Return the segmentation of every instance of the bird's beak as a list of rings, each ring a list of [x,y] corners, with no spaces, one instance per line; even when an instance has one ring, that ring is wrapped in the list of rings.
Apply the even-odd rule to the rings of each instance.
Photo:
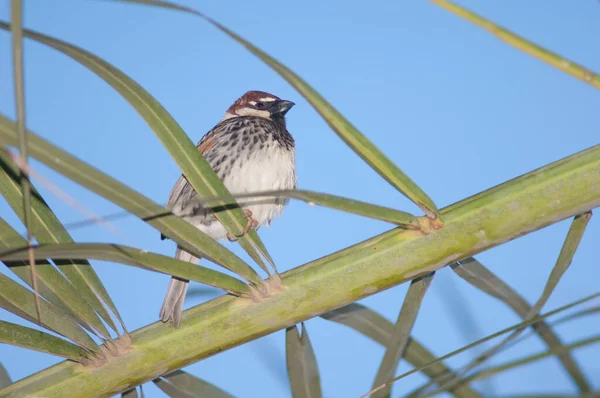
[[[269,108],[269,112],[273,115],[274,114],[279,114],[284,115],[296,104],[292,102],[285,100],[281,100],[276,102]]]

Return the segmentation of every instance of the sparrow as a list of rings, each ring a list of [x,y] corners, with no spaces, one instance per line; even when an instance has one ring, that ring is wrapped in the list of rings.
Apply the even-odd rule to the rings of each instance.
[[[204,135],[197,145],[198,149],[232,195],[272,190],[282,190],[295,189],[297,185],[295,162],[295,141],[286,128],[285,114],[296,104],[271,94],[260,91],[248,91],[232,104],[217,125]],[[199,196],[182,174],[171,191],[166,208],[174,214],[183,218],[200,230],[217,240],[224,239],[235,240],[215,217],[211,210],[201,205]],[[258,229],[265,224],[270,225],[275,216],[280,216],[289,199],[278,198],[258,197],[238,202],[248,220],[244,233],[251,228]],[[172,276],[159,316],[163,322],[172,321],[176,329],[180,325],[183,305],[189,282]],[[177,259],[197,264],[199,259],[178,246],[175,255]]]

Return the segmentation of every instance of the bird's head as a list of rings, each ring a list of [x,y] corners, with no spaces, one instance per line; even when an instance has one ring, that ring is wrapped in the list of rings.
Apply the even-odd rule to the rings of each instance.
[[[285,125],[285,114],[295,105],[292,101],[283,100],[276,96],[262,91],[248,91],[231,105],[222,120],[243,116],[256,116],[271,120]]]

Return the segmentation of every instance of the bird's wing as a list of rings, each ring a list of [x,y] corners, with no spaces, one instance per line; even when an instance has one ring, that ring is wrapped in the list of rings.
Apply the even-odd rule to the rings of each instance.
[[[170,193],[166,206],[167,209],[177,214],[181,212],[191,197],[195,195],[195,192],[183,174],[182,174],[177,181]],[[211,148],[215,145],[216,141],[214,138],[215,132],[215,128],[214,128],[204,135],[197,145],[198,149],[203,156],[205,156]]]

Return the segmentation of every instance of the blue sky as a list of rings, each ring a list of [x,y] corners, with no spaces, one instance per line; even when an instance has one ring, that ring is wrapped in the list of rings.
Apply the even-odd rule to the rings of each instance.
[[[427,1],[327,2],[309,0],[301,2],[180,2],[200,9],[270,53],[305,78],[443,207],[505,181],[598,143],[598,113],[600,98],[595,89],[499,41],[495,37]],[[233,100],[249,89],[266,90],[297,104],[288,115],[288,127],[296,139],[299,187],[373,202],[417,213],[417,209],[351,152],[298,93],[254,56],[207,24],[193,17],[152,8],[99,1],[63,0],[59,2],[26,2],[25,26],[83,47],[123,70],[158,99],[195,142],[216,123]],[[27,124],[30,129],[160,203],[164,203],[179,173],[176,165],[141,118],[112,88],[76,62],[36,43],[25,42]],[[600,35],[600,5],[597,1],[507,0],[501,2],[464,0],[460,4],[592,70],[600,71],[597,39]],[[412,335],[439,356],[519,321],[518,317],[502,304],[467,285],[446,268],[435,275]],[[259,233],[281,270],[287,270],[390,229],[388,224],[294,202],[285,210],[283,218]],[[185,368],[190,372],[212,382],[238,397],[282,397],[291,395],[285,381],[284,335],[281,331]],[[369,390],[383,355],[382,347],[355,332],[318,318],[306,323],[320,366],[325,397],[355,397]],[[479,259],[532,303],[539,297],[568,230],[569,222],[562,222],[479,255]],[[93,262],[131,331],[157,320],[169,277],[115,264]],[[593,217],[572,265],[544,309],[549,310],[598,291],[597,243],[600,238],[600,224]],[[494,378],[482,387],[497,394],[576,392],[556,359],[548,359]],[[118,242],[171,256],[175,244],[159,240],[159,233],[132,217],[113,222],[121,233],[117,236],[95,225],[70,230],[77,241]],[[16,380],[58,362],[54,357],[0,344],[0,360]],[[120,209],[34,162],[35,169],[97,214],[112,214]],[[0,111],[14,116],[9,34],[0,33]],[[395,321],[407,287],[403,285],[360,301]],[[574,352],[594,388],[600,388],[600,346],[592,346]],[[565,343],[598,333],[597,317],[556,328]],[[43,189],[47,201],[65,223],[80,221],[83,216]],[[533,339],[500,357],[507,360],[545,349],[540,341]],[[394,386],[394,397],[411,390],[426,379],[417,373]],[[6,204],[0,200],[0,216],[18,225]],[[456,368],[474,355],[472,351],[446,362]],[[156,387],[146,385],[147,397],[163,397]],[[8,2],[2,2],[0,16],[5,21],[9,16]],[[0,319],[13,321],[17,318],[0,310]],[[207,297],[187,299],[186,309]],[[476,327],[465,325],[467,316],[476,321]],[[402,362],[400,372],[410,369]]]

